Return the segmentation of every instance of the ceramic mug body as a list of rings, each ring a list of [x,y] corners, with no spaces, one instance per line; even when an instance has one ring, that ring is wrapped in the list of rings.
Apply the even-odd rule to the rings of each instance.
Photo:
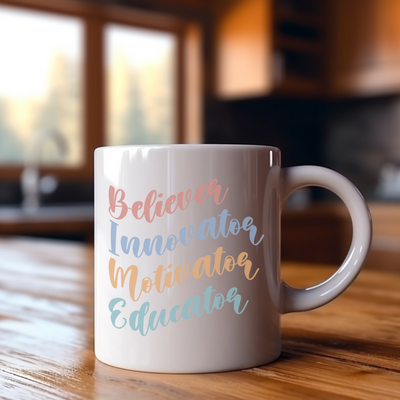
[[[292,289],[281,283],[279,271],[280,259],[280,210],[286,195],[301,185],[301,181],[290,183],[280,166],[280,152],[278,148],[262,146],[207,145],[170,145],[166,146],[121,146],[98,148],[95,153],[95,353],[99,360],[114,366],[141,371],[186,373],[223,371],[247,368],[271,362],[280,355],[280,313],[297,310],[295,305],[311,301],[312,305],[300,305],[303,310],[328,302],[314,294],[313,299],[298,297],[294,305]],[[356,277],[363,259],[353,260],[352,279],[342,283],[334,298]],[[357,226],[368,225],[365,209],[360,221],[353,221]],[[359,239],[359,246],[368,248],[370,236]],[[360,195],[353,193],[350,202]],[[305,184],[320,184],[311,180]]]

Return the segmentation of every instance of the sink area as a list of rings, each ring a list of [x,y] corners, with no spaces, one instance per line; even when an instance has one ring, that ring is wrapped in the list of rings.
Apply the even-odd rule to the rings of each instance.
[[[72,222],[73,221],[93,221],[94,207],[92,203],[77,203],[75,204],[61,204],[43,205],[32,211],[24,209],[19,205],[10,205],[0,206],[0,224],[5,223],[25,223],[52,222],[54,223],[66,221]]]

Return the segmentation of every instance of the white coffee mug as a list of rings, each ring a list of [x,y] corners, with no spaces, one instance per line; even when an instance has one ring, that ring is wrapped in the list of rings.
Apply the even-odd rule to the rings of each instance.
[[[331,170],[314,166],[304,166],[281,169],[280,164],[280,150],[273,147],[245,145],[140,145],[98,148],[95,153],[95,352],[98,359],[110,365],[133,370],[175,373],[199,373],[242,369],[266,364],[276,359],[281,352],[280,315],[284,313],[309,310],[326,304],[342,293],[357,276],[367,255],[371,239],[371,221],[367,206],[360,193],[346,178]],[[294,289],[282,282],[280,275],[280,218],[282,206],[290,194],[298,188],[311,185],[323,187],[337,194],[348,207],[353,225],[353,237],[349,253],[338,271],[325,282],[305,290]]]

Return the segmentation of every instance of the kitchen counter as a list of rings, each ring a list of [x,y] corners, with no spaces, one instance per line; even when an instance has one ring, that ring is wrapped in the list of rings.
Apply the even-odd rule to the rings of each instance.
[[[400,399],[400,274],[390,271],[364,270],[350,289],[341,297],[323,308],[305,313],[282,316],[282,353],[279,359],[271,364],[248,370],[214,374],[176,375],[141,373],[114,368],[96,360],[93,350],[93,250],[88,246],[59,241],[0,238],[0,399],[191,399],[300,399]],[[289,283],[300,287],[317,283],[330,275],[335,268],[320,265],[286,263],[282,268],[284,277]]]
[[[31,212],[25,210],[20,206],[15,205],[5,206],[0,206],[0,235],[28,235],[54,237],[64,237],[70,235],[76,235],[81,236],[86,242],[93,243],[94,215],[94,208],[92,203],[71,203],[69,204],[63,204],[43,205]]]

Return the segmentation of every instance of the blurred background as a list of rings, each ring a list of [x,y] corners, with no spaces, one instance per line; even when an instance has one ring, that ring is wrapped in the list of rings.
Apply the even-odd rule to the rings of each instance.
[[[374,223],[374,238],[368,265],[378,268],[400,269],[400,0],[112,0],[108,1],[70,0],[0,0],[0,235],[29,235],[93,242],[93,150],[102,145],[168,143],[230,143],[275,145],[282,149],[282,165],[315,164],[332,168],[351,179],[370,203]],[[321,189],[301,190],[291,197],[282,214],[282,259],[337,264],[344,258],[350,244],[351,226],[347,212],[333,195]]]

